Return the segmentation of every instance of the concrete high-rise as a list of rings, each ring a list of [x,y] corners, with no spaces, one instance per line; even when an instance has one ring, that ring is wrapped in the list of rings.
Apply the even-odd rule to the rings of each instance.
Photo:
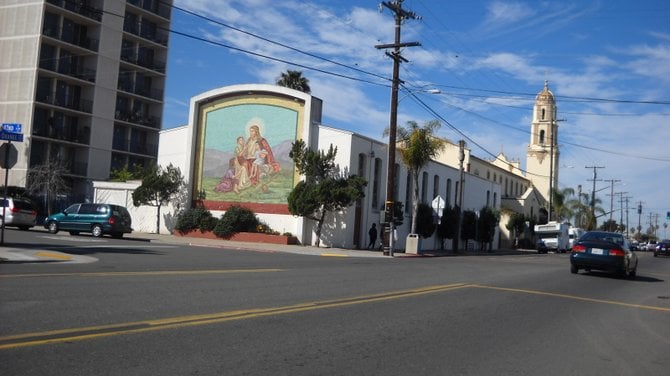
[[[150,164],[156,161],[163,104],[172,0],[0,0],[0,51],[4,52],[0,64],[0,123],[22,123],[23,142],[12,142],[18,148],[18,162],[9,172],[9,185],[27,186],[30,169],[50,163],[59,163],[68,171],[64,176],[72,188],[68,202],[92,198],[92,181],[109,179],[110,170]]]

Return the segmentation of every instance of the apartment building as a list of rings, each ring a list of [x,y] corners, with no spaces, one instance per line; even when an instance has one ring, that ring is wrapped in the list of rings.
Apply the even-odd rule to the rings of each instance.
[[[32,168],[57,163],[66,168],[64,176],[72,188],[68,201],[90,200],[93,194],[92,181],[108,179],[111,170],[135,165],[143,166],[156,161],[162,115],[172,0],[0,0],[0,51],[4,52],[0,64],[0,122],[22,124],[23,142],[12,142],[18,150],[18,162],[9,172],[9,185],[26,186],[30,177],[28,173]]]

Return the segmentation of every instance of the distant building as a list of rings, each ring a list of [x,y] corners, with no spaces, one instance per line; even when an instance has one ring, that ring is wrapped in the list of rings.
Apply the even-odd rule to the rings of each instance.
[[[92,180],[108,180],[111,170],[136,165],[143,166],[156,161],[163,104],[172,0],[54,0],[32,1],[3,1],[0,7],[0,50],[4,52],[0,64],[0,122],[23,124],[24,141],[14,143],[19,152],[18,163],[9,173],[9,185],[26,186],[28,169],[48,162],[60,161],[67,169],[66,179],[72,184],[72,195],[63,201],[93,200]]]

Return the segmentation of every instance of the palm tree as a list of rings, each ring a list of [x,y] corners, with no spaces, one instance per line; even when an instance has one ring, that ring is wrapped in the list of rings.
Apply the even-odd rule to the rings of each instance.
[[[555,215],[555,219],[557,222],[561,222],[565,219],[571,218],[574,214],[570,206],[570,201],[565,200],[574,194],[574,189],[570,188],[565,188],[561,190],[554,189],[552,192],[552,210]]]
[[[400,145],[400,155],[402,160],[411,172],[413,180],[412,209],[412,216],[411,233],[416,233],[418,205],[419,203],[419,174],[422,168],[432,159],[433,159],[444,146],[444,141],[435,137],[434,132],[441,126],[440,122],[436,120],[426,122],[422,128],[414,121],[408,121],[406,127],[397,127],[397,140]],[[390,131],[388,127],[384,132],[384,136],[388,136]]]
[[[275,83],[279,86],[285,87],[301,91],[305,93],[311,93],[308,79],[302,76],[302,72],[295,70],[288,70],[281,74]]]

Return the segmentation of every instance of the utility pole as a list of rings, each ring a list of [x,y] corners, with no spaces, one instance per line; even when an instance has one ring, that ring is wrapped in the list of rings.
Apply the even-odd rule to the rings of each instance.
[[[630,234],[629,221],[629,200],[634,197],[630,196],[627,196],[623,199],[625,199],[626,205],[626,218],[625,225],[626,231],[626,235],[628,238]]]
[[[619,192],[615,193],[620,195],[620,220],[619,225],[622,226],[623,226],[623,209],[624,195],[629,193],[627,192]]]
[[[642,201],[639,201],[638,204],[637,212],[638,214],[638,224],[637,228],[638,232],[638,236],[642,235],[641,234],[641,223],[642,205]]]
[[[460,243],[461,230],[462,224],[463,212],[462,205],[463,207],[464,175],[464,170],[465,148],[465,141],[460,139],[459,144],[459,171],[458,198],[458,219],[457,234],[453,245],[454,251],[458,251],[459,241]]]
[[[395,160],[397,121],[398,91],[400,82],[399,75],[399,67],[401,62],[408,62],[401,55],[400,48],[405,47],[420,46],[420,42],[415,42],[401,43],[401,25],[405,19],[416,19],[420,17],[413,12],[402,9],[403,0],[397,0],[392,2],[388,1],[383,1],[380,5],[380,11],[385,7],[395,13],[395,38],[393,44],[374,45],[378,49],[388,49],[392,48],[393,52],[388,52],[384,53],[393,60],[393,69],[389,134],[387,169],[387,183],[385,209],[386,217],[390,218],[388,228],[388,243],[383,246],[388,247],[388,252],[389,256],[393,257],[393,239],[395,228],[395,196],[394,192],[395,178]]]
[[[610,217],[609,215],[610,227],[611,225],[613,210],[613,204],[614,190],[613,190],[615,181],[616,182],[620,182],[622,180],[613,179],[609,179],[611,180],[603,180],[606,182],[610,182],[611,184],[610,204]]]
[[[591,212],[592,218],[595,222],[595,193],[596,189],[595,189],[597,178],[597,169],[601,169],[606,167],[603,166],[585,166],[585,168],[592,168],[593,170],[593,185],[592,196],[590,205],[591,207]],[[595,229],[597,222],[593,224]]]
[[[550,160],[549,192],[549,206],[548,221],[552,221],[553,201],[553,191],[555,188],[553,184],[555,172],[555,164],[557,160],[554,157],[554,147],[558,148],[557,141],[557,129],[559,121],[565,121],[565,119],[555,119],[551,121]],[[554,112],[554,118],[556,115]]]

